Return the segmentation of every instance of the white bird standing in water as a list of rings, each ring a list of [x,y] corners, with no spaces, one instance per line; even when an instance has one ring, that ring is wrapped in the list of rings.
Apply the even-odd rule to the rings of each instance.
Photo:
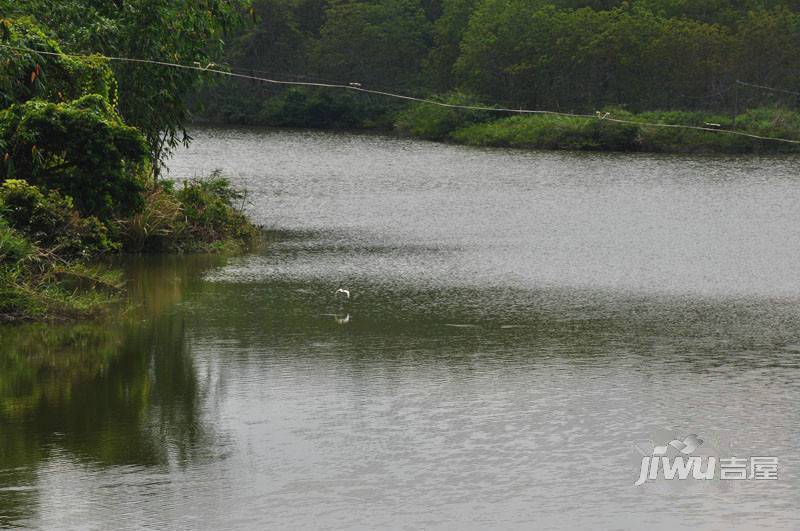
[[[340,288],[334,293],[341,299],[339,300],[349,300],[351,296],[350,291],[346,289]]]

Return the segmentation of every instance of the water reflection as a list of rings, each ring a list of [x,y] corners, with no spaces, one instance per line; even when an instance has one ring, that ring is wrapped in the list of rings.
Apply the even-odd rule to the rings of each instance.
[[[199,417],[197,372],[186,340],[186,317],[173,309],[176,303],[197,286],[203,270],[220,262],[214,258],[162,258],[134,260],[125,264],[133,307],[110,322],[59,325],[41,324],[0,328],[0,460],[3,469],[0,478],[0,525],[14,525],[18,518],[34,514],[40,467],[46,467],[53,456],[68,455],[71,459],[101,467],[128,465],[164,466],[185,464],[210,436],[208,427]]]
[[[741,448],[767,448],[782,456],[790,454],[794,437],[800,342],[800,311],[792,301],[638,296],[597,290],[493,288],[490,297],[479,287],[361,281],[343,315],[328,279],[273,278],[268,282],[242,282],[243,267],[257,278],[259,257],[243,256],[224,263],[212,258],[143,259],[126,264],[136,305],[116,322],[55,327],[42,325],[2,329],[0,524],[14,526],[78,528],[87,521],[109,524],[119,518],[145,525],[219,527],[244,514],[235,527],[294,525],[316,527],[311,505],[336,514],[335,527],[348,528],[365,520],[391,527],[396,504],[419,511],[403,517],[412,524],[484,517],[498,508],[522,521],[555,527],[564,504],[558,489],[583,496],[583,511],[573,511],[577,524],[620,525],[611,508],[625,506],[636,523],[647,519],[647,494],[630,490],[625,445],[645,437],[652,425],[724,430],[743,422],[755,430],[739,435]],[[720,518],[727,503],[750,504],[742,510],[757,515],[794,483],[789,479],[769,496],[743,499],[734,492],[705,512],[707,524]],[[285,234],[274,239],[269,254],[281,257],[283,243],[296,254],[295,235]],[[675,523],[686,508],[675,499],[675,513],[661,516]],[[490,499],[495,508],[473,502]],[[81,508],[72,514],[62,504]]]

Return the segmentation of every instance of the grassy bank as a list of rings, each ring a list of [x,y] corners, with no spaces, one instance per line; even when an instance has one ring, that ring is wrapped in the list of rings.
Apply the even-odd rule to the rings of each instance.
[[[403,134],[435,140],[480,146],[565,150],[628,151],[679,153],[779,153],[800,151],[800,145],[720,132],[658,126],[648,124],[696,126],[722,130],[735,130],[732,117],[699,112],[682,111],[631,113],[615,109],[604,110],[601,115],[633,123],[620,123],[597,118],[585,118],[548,115],[520,115],[499,118],[492,113],[454,110],[420,103],[397,117],[397,131]],[[735,131],[763,136],[800,140],[800,113],[778,108],[751,109],[736,117]]]
[[[214,99],[212,105],[199,114],[201,121],[208,123],[335,130],[344,129],[369,129],[395,132],[403,136],[470,145],[535,149],[679,153],[773,153],[798,152],[800,145],[748,137],[724,132],[729,131],[800,141],[800,111],[778,107],[762,107],[745,110],[736,117],[710,112],[677,110],[634,113],[618,108],[604,108],[600,114],[612,119],[585,118],[542,114],[515,115],[494,111],[450,108],[426,103],[404,104],[352,93],[318,89],[291,88],[275,96],[251,101],[244,94],[239,101],[235,92]],[[452,105],[487,107],[479,98],[459,91],[430,97],[433,101]],[[671,125],[704,127],[720,131],[705,131],[663,126]],[[633,123],[618,123],[614,119]]]
[[[117,272],[103,265],[103,258],[113,254],[161,252],[232,252],[250,247],[258,242],[260,232],[241,211],[244,201],[243,194],[233,189],[223,177],[215,173],[209,179],[180,183],[165,182],[147,187],[143,194],[143,205],[134,215],[102,222],[96,218],[82,216],[74,207],[71,199],[56,192],[46,193],[22,180],[8,180],[0,186],[0,322],[16,322],[30,320],[61,320],[96,317],[104,313],[123,293],[124,287]]]

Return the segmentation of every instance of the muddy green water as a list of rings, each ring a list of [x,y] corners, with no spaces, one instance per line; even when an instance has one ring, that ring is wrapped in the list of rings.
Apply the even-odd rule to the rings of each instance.
[[[177,154],[170,165],[175,179],[221,169],[250,191],[246,209],[270,230],[270,244],[259,254],[237,257],[168,257],[128,260],[125,264],[135,309],[106,323],[0,328],[0,526],[52,529],[509,529],[800,529],[800,413],[800,159],[545,153],[474,149],[375,136],[229,129],[200,129],[190,149]],[[698,434],[726,456],[775,456],[780,460],[778,481],[655,481],[636,488],[642,447],[648,452],[664,433]],[[343,306],[332,295],[338,287],[350,288],[354,298]]]

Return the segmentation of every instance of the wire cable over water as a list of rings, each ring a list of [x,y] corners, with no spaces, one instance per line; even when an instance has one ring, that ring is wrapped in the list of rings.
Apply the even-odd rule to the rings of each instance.
[[[345,84],[304,81],[280,80],[217,69],[215,63],[210,63],[206,66],[181,64],[158,60],[141,59],[95,54],[75,54],[44,51],[12,45],[0,44],[0,48],[51,56],[64,56],[78,58],[98,57],[109,61],[124,62],[138,64],[148,64],[178,69],[211,73],[232,78],[243,79],[278,85],[315,87],[347,90],[454,109],[493,112],[526,115],[546,115],[576,118],[594,118],[615,123],[664,128],[695,130],[746,137],[754,139],[787,143],[800,145],[800,140],[758,135],[741,131],[699,126],[646,122],[613,118],[608,113],[584,114],[545,110],[519,109],[500,107],[454,104],[386,91],[364,88],[358,83]]]

